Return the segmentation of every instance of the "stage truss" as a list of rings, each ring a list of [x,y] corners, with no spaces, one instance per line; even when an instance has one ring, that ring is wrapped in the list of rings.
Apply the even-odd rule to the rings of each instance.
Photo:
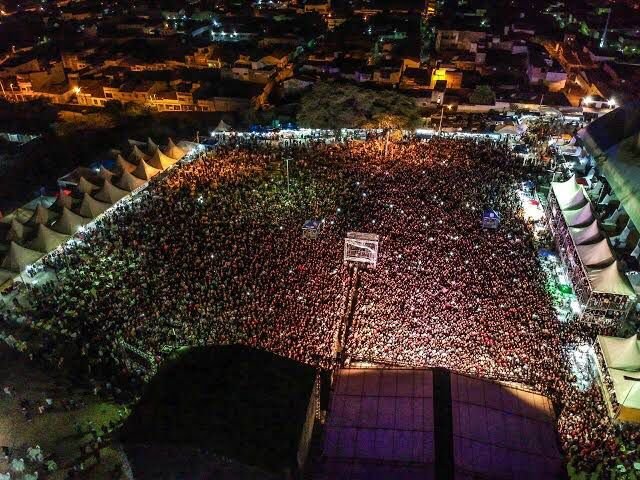
[[[345,238],[344,251],[344,262],[367,268],[376,268],[377,264],[378,256],[379,236],[376,234],[356,232],[348,232]]]

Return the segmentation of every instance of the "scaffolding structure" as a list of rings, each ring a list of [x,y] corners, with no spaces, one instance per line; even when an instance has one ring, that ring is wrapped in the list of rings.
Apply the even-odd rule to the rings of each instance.
[[[580,321],[606,326],[616,325],[626,317],[634,302],[635,296],[626,276],[618,270],[618,265],[613,256],[605,263],[595,266],[587,266],[581,256],[580,249],[606,237],[598,225],[591,203],[583,189],[573,177],[565,182],[552,182],[548,198],[546,216],[558,250],[580,306]]]
[[[362,267],[375,269],[377,265],[379,241],[379,236],[376,234],[356,232],[348,232],[345,238],[344,251],[344,262],[348,264],[353,264]]]

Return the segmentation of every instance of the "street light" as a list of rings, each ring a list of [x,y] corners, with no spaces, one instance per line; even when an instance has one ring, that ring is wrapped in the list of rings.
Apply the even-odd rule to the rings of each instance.
[[[441,133],[443,117],[443,114],[445,106],[443,103],[442,106],[439,124],[438,135],[442,134]],[[450,110],[451,110],[452,106],[450,105],[446,105],[447,109]]]
[[[613,98],[612,98],[608,101],[610,108],[615,108],[617,107],[617,103],[615,99]]]

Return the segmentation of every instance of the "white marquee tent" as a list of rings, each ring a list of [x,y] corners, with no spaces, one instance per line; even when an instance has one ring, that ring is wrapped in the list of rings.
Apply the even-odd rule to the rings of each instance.
[[[84,217],[93,219],[105,212],[112,205],[109,203],[101,202],[97,200],[92,197],[87,193],[85,193],[81,204],[78,211],[79,214]]]
[[[605,365],[600,365],[600,371],[607,373],[612,381],[616,399],[621,411],[614,412],[619,419],[637,421],[639,417],[640,401],[640,350],[636,334],[628,338],[621,338],[606,336],[597,336],[597,342],[600,348]]]
[[[116,186],[112,184],[110,180],[106,179],[101,190],[94,195],[94,198],[102,202],[113,204],[130,194],[129,192]]]
[[[568,227],[578,227],[587,225],[593,222],[595,218],[592,208],[590,203],[586,203],[583,207],[573,210],[567,210],[562,212]]]
[[[181,159],[185,156],[186,152],[175,144],[171,138],[169,138],[167,146],[165,152],[166,155],[177,161]]]
[[[594,219],[590,224],[584,227],[569,227],[569,232],[573,239],[576,246],[584,244],[591,243],[603,238],[603,236],[598,225],[598,221]]]
[[[132,172],[136,169],[136,165],[126,160],[121,156],[123,155],[118,154],[116,160],[116,162],[118,166],[122,172]]]
[[[131,192],[145,184],[147,180],[143,180],[135,176],[129,172],[124,172],[121,176],[117,181],[115,185],[120,188],[127,191]]]
[[[30,249],[40,251],[45,253],[55,249],[70,238],[70,236],[65,234],[59,233],[44,225],[40,224],[38,226],[36,238],[30,242],[28,246]]]
[[[155,168],[159,170],[165,170],[173,165],[177,161],[161,152],[160,149],[156,149],[152,157],[148,160],[148,164]]]
[[[579,245],[576,247],[580,258],[583,264],[588,267],[604,266],[612,263],[615,258],[606,238],[602,238],[601,240],[593,244]]]
[[[77,187],[78,191],[82,192],[83,193],[90,193],[94,191],[99,189],[99,186],[94,184],[89,181],[84,177],[80,177]]]
[[[635,293],[626,276],[621,273],[618,268],[618,262],[616,261],[603,268],[589,268],[587,271],[588,279],[592,289],[594,292],[605,293],[616,295],[623,295],[629,297],[633,297]]]
[[[64,208],[61,217],[54,223],[52,228],[56,231],[68,235],[73,235],[83,226],[90,222],[90,218],[85,218],[73,212],[69,208]]]
[[[6,256],[0,265],[0,268],[14,272],[19,273],[25,270],[27,266],[33,263],[43,256],[43,253],[21,246],[15,242],[11,242],[10,248]]]
[[[563,207],[564,204],[574,198],[581,190],[581,186],[577,183],[575,175],[574,175],[566,181],[562,182],[551,182],[551,187],[559,205],[563,209],[567,207]]]
[[[149,164],[144,160],[140,160],[136,168],[132,173],[136,177],[145,181],[149,180],[162,171],[156,168],[155,168]]]

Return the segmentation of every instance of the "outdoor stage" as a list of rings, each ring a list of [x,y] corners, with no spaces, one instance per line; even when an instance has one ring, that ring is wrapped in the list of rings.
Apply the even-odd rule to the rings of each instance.
[[[323,451],[326,461],[318,478],[364,479],[369,478],[436,479],[440,480],[481,478],[502,479],[548,479],[563,478],[563,464],[556,440],[555,417],[550,400],[542,395],[523,389],[453,373],[442,369],[347,368],[338,371],[331,400]]]

